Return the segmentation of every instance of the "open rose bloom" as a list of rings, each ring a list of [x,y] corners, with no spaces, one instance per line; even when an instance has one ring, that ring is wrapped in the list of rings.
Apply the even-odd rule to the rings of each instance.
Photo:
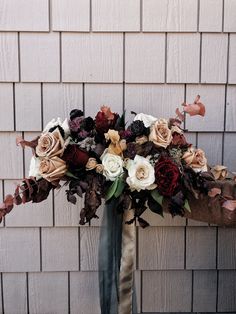
[[[80,224],[89,223],[91,219],[97,217],[96,210],[101,205],[103,197],[107,202],[114,200],[118,211],[122,213],[132,207],[134,211],[134,216],[129,223],[138,220],[144,226],[148,225],[141,216],[143,212],[150,209],[156,213],[162,214],[163,209],[174,215],[189,216],[189,208],[195,204],[192,200],[206,199],[207,206],[218,204],[220,209],[231,213],[225,221],[231,224],[236,224],[234,191],[235,181],[234,175],[222,165],[209,167],[205,152],[200,148],[195,148],[186,140],[184,131],[181,127],[185,114],[193,115],[205,115],[205,108],[198,95],[192,104],[183,103],[183,112],[176,110],[177,117],[168,119],[150,114],[138,113],[130,125],[125,125],[125,118],[114,112],[107,106],[102,106],[99,112],[93,117],[85,117],[83,112],[78,109],[72,110],[68,118],[63,121],[59,118],[51,120],[46,126],[39,137],[29,142],[19,137],[16,142],[23,147],[29,146],[33,153],[29,169],[29,176],[18,185],[13,195],[8,195],[0,207],[0,219],[12,210],[13,206],[28,202],[41,202],[47,198],[51,190],[58,189],[63,185],[67,185],[66,194],[67,200],[75,204],[78,197],[84,196],[85,203],[80,216]],[[214,220],[211,216],[211,221],[219,223],[221,218]],[[192,215],[196,218],[197,209]]]

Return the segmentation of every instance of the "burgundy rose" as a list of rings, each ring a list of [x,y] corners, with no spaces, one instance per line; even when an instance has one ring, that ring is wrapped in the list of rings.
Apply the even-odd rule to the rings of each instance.
[[[172,137],[172,141],[171,144],[177,146],[184,147],[182,146],[187,146],[188,144],[184,135],[176,132],[175,131],[172,135],[173,139]]]
[[[89,156],[87,152],[83,150],[80,149],[77,145],[73,144],[72,145],[68,145],[68,146],[64,152],[62,158],[69,166],[76,167],[84,167],[86,164],[89,158]]]
[[[173,196],[178,190],[180,182],[180,172],[177,165],[170,159],[168,158],[161,157],[159,161],[155,164],[155,175],[157,187],[157,190],[163,195],[169,197]]]
[[[97,132],[102,134],[108,132],[108,130],[114,128],[114,127],[119,116],[118,114],[114,113],[111,112],[110,108],[106,106],[102,106],[100,111],[97,114],[95,118],[95,124]]]

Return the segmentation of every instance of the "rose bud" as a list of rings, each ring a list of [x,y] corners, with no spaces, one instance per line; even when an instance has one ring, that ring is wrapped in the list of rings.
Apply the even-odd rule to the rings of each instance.
[[[74,144],[70,145],[67,147],[62,158],[69,166],[76,167],[83,167],[87,164],[89,157],[88,153],[85,151],[79,148],[78,145]]]

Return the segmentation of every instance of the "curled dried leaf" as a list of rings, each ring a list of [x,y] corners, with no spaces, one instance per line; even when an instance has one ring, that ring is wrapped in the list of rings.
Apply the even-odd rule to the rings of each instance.
[[[236,208],[236,200],[229,200],[225,201],[222,205],[222,207],[231,211],[234,211]]]
[[[208,191],[208,196],[213,198],[214,197],[217,195],[220,195],[221,193],[221,189],[219,188],[212,188],[212,189]]]
[[[184,121],[184,114],[181,112],[180,112],[179,108],[176,108],[175,112],[177,116],[180,120],[180,121]]]
[[[197,95],[195,99],[193,104],[183,103],[183,108],[184,112],[188,113],[190,116],[199,115],[204,116],[205,114],[205,106],[204,104],[200,102],[200,95]]]
[[[28,141],[24,139],[20,136],[19,135],[16,139],[16,145],[19,146],[19,145],[23,148],[27,147],[26,146],[31,148],[34,149],[35,149],[38,143],[38,139],[40,138],[39,136],[33,140],[32,141]]]

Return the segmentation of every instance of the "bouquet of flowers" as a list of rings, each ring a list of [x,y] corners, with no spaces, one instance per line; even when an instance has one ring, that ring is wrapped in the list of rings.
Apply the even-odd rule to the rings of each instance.
[[[67,185],[66,194],[67,200],[75,205],[78,197],[84,196],[84,205],[80,213],[80,224],[88,223],[93,218],[97,218],[96,211],[101,204],[103,197],[108,204],[112,200],[116,199],[116,211],[123,212],[131,208],[134,210],[134,216],[126,223],[130,224],[137,220],[143,228],[149,225],[141,216],[146,209],[163,216],[163,202],[167,200],[167,210],[173,215],[185,215],[186,211],[190,211],[189,198],[201,199],[202,195],[207,195],[211,198],[219,200],[222,207],[232,210],[236,209],[236,200],[223,194],[218,181],[230,179],[234,181],[234,176],[223,166],[209,167],[203,150],[194,148],[186,139],[181,125],[185,114],[196,115],[205,115],[205,107],[200,101],[200,96],[197,96],[193,104],[184,103],[182,112],[176,108],[176,117],[168,119],[160,118],[141,113],[135,115],[133,122],[126,128],[125,117],[111,111],[109,107],[103,105],[94,118],[90,117],[84,117],[83,111],[76,109],[72,110],[68,119],[63,122],[59,118],[48,123],[40,136],[31,141],[27,141],[22,138],[17,138],[17,144],[23,147],[29,146],[33,151],[28,178],[24,178],[17,186],[13,195],[7,195],[4,201],[0,206],[0,219],[11,211],[14,205],[19,205],[28,202],[40,202],[46,199],[52,189],[58,189],[63,185]]]

